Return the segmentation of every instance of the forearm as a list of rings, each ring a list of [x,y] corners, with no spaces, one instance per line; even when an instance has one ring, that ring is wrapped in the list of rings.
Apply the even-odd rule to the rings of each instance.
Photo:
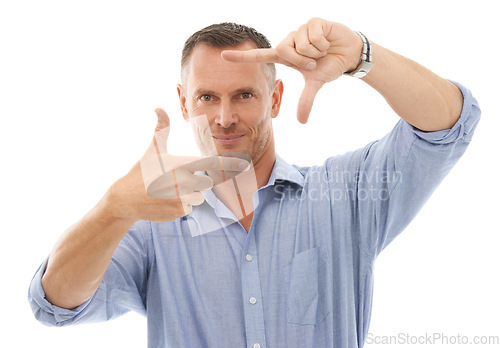
[[[134,223],[135,221],[113,218],[108,212],[107,194],[101,201],[78,222],[69,228],[55,246],[49,257],[47,268],[42,279],[42,284],[47,300],[53,304],[65,308],[73,308],[83,303],[91,297],[97,289],[111,260],[113,254],[120,241]]]
[[[399,116],[418,129],[425,131],[436,131],[451,128],[458,119],[461,113],[463,100],[460,90],[452,83],[440,77],[421,65],[376,44],[372,43],[374,65],[371,72],[361,79],[380,93]]]

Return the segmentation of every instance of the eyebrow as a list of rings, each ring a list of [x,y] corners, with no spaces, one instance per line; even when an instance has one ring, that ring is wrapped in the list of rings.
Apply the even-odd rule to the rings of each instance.
[[[259,94],[258,90],[252,87],[248,86],[248,87],[239,88],[234,91],[231,92],[232,94],[249,93],[255,94]],[[217,94],[215,91],[207,89],[200,88],[195,91],[194,95],[198,96],[207,94],[211,95],[215,95]]]
[[[201,89],[197,89],[194,93],[195,96],[203,95],[208,94],[215,94],[215,92],[211,90]]]

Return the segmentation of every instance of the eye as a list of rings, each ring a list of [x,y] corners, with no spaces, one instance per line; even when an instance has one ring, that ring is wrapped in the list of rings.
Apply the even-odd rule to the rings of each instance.
[[[247,92],[245,92],[241,94],[241,97],[244,99],[248,99],[252,97],[253,95],[254,94]]]
[[[212,96],[210,95],[205,95],[207,94],[200,96],[200,98],[203,102],[204,101],[208,102],[212,100]]]

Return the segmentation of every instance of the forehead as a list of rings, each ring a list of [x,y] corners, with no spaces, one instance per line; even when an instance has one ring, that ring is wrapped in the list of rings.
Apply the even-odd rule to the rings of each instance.
[[[220,90],[222,92],[228,90],[235,90],[244,86],[251,86],[257,89],[266,88],[267,84],[266,73],[265,75],[264,64],[244,63],[235,63],[227,61],[221,58],[221,52],[226,49],[237,50],[246,50],[258,48],[254,42],[246,42],[237,46],[221,48],[217,47],[213,47],[203,43],[196,46],[191,55],[189,60],[186,81],[188,90],[193,91],[200,89]]]

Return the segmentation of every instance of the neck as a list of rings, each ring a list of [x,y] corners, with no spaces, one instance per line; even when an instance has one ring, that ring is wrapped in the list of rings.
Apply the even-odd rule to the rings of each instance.
[[[253,168],[257,182],[257,189],[265,186],[268,182],[273,168],[275,163],[276,157],[274,146],[274,143],[271,138],[272,146],[266,146],[259,159],[253,163]]]
[[[268,183],[276,158],[274,146],[274,140],[271,134],[259,157],[252,160],[252,165],[250,169],[237,175],[232,178],[226,175],[209,171],[207,174],[214,180],[214,192],[219,199],[229,208],[242,223],[248,232],[253,216],[253,194],[260,188],[264,186]]]

